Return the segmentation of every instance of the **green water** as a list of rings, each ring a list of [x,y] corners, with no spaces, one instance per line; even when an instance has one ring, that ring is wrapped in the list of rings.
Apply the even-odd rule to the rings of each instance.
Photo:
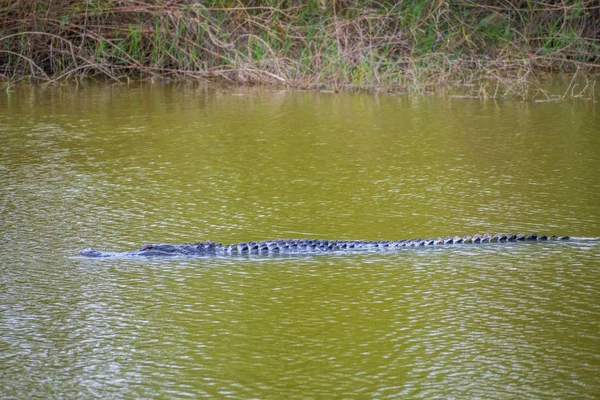
[[[245,89],[220,89],[181,85],[20,88],[0,95],[0,398],[572,398],[596,398],[600,390],[600,114],[595,103],[488,102],[447,97],[403,97]],[[149,259],[83,259],[78,250],[92,246],[107,250],[129,250],[149,242],[177,243],[209,239],[225,243],[283,237],[380,240],[505,231],[576,236],[575,242],[418,249],[396,252],[298,256]]]

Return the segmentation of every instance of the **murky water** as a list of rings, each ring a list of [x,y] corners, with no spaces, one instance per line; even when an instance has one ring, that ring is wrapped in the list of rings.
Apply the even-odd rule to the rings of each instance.
[[[18,89],[0,96],[0,398],[184,398],[188,397],[247,398],[595,398],[600,391],[600,115],[594,103],[485,102],[462,99],[304,93],[250,89],[219,90],[177,85],[129,87],[105,86]],[[109,250],[129,250],[147,242],[177,243],[205,239],[228,242],[284,237],[321,237],[331,239],[395,239],[498,231],[537,232],[587,238],[568,243],[477,246],[412,250],[390,253],[260,257],[95,260],[78,257],[78,250],[91,246]]]

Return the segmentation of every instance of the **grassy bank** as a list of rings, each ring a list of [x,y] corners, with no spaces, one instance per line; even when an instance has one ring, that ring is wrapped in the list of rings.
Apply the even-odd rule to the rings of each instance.
[[[425,92],[449,86],[470,87],[473,94],[494,97],[523,93],[531,88],[545,71],[576,72],[583,83],[572,95],[583,96],[593,90],[594,76],[600,69],[600,5],[594,0],[565,0],[561,2],[545,2],[529,0],[480,1],[414,0],[384,1],[336,0],[206,0],[202,1],[170,0],[139,1],[131,0],[56,0],[49,2],[30,0],[5,0],[0,3],[0,80],[12,83],[28,79],[50,82],[73,78],[102,76],[116,81],[131,79],[178,79],[221,78],[227,81],[285,85],[293,87],[331,90],[356,89]]]

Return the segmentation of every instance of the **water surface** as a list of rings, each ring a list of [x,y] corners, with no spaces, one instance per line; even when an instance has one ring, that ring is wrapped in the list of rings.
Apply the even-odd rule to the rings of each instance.
[[[600,176],[600,116],[594,103],[487,102],[447,97],[416,97],[331,94],[251,89],[223,90],[190,85],[94,86],[21,89],[0,95],[0,396],[8,398],[62,397],[71,398],[158,398],[213,397],[224,398],[431,397],[594,398],[600,391],[597,375],[600,365]],[[412,250],[390,253],[262,257],[89,260],[77,256],[80,249],[91,246],[109,250],[128,250],[149,242],[176,243],[209,239],[225,243],[283,237],[380,240],[504,231],[562,234],[583,238],[570,243],[535,243]]]

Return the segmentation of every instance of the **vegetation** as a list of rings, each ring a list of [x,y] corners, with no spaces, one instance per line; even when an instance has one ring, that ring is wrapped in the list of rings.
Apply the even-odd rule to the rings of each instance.
[[[496,97],[524,92],[546,71],[575,72],[587,82],[571,95],[593,91],[594,76],[600,69],[600,6],[596,0],[564,0],[560,2],[529,0],[392,0],[371,1],[361,0],[62,0],[43,2],[32,0],[0,0],[0,80],[13,83],[25,79],[51,82],[72,78],[103,76],[116,81],[127,79],[171,79],[221,78],[227,81],[286,85],[291,87],[336,90],[349,88],[417,92],[426,92],[442,87],[462,85],[473,88],[475,95]]]

